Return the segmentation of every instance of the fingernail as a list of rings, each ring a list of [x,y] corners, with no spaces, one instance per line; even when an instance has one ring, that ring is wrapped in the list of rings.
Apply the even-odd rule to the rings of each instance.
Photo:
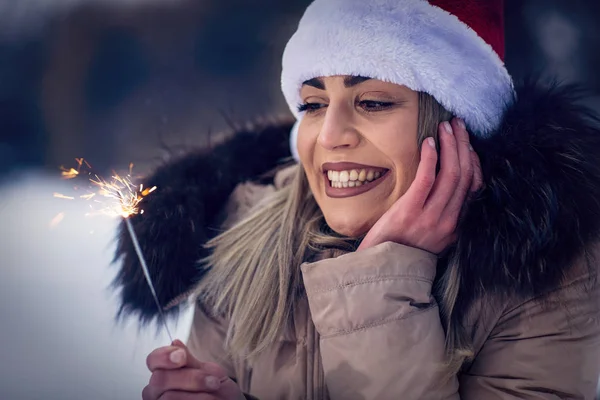
[[[433,148],[435,149],[436,147],[435,141],[432,137],[428,137],[427,140],[428,144]]]
[[[184,350],[179,349],[172,352],[169,357],[170,361],[176,364],[180,364],[184,362],[185,360],[186,355]]]
[[[213,376],[209,376],[205,378],[205,383],[208,389],[216,390],[220,388],[220,380],[217,378]]]
[[[459,125],[462,129],[466,129],[466,126],[464,122],[461,118],[457,118],[457,121]]]
[[[473,153],[474,149],[472,146],[472,145],[469,145],[470,152],[471,150]]]
[[[446,120],[443,124],[445,129],[448,134],[453,134],[453,132],[451,124],[447,121]]]

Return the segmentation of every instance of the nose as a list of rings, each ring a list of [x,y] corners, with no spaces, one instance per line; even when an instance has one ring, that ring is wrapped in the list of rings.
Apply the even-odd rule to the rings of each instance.
[[[354,126],[352,111],[340,105],[330,104],[327,108],[326,112],[317,141],[324,148],[328,150],[346,149],[356,147],[360,142],[360,135]]]

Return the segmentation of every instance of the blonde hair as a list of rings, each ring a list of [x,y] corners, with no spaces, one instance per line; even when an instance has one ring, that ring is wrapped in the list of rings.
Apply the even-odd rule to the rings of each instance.
[[[198,299],[216,315],[224,316],[230,321],[227,336],[227,345],[232,355],[252,357],[261,352],[281,336],[292,321],[293,313],[303,289],[300,268],[301,263],[319,258],[332,257],[355,250],[361,239],[342,237],[331,230],[325,222],[323,215],[310,190],[304,171],[299,165],[290,184],[266,198],[244,219],[206,244],[213,252],[204,262],[210,269],[197,288]],[[419,92],[418,142],[419,148],[426,137],[437,137],[439,123],[450,119],[451,115],[430,95]]]

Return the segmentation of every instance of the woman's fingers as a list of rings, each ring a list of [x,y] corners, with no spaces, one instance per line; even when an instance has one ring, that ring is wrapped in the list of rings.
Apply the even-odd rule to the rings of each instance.
[[[160,369],[153,372],[149,383],[144,389],[142,394],[144,400],[154,400],[158,399],[165,393],[169,391],[202,392],[213,392],[218,391],[221,385],[220,379],[202,370],[194,368],[182,368],[174,370]]]
[[[437,212],[440,216],[450,201],[461,179],[461,168],[457,146],[457,139],[454,133],[454,130],[449,122],[445,121],[439,125],[440,157],[440,170],[436,178],[425,208]]]
[[[149,384],[143,389],[142,396],[143,400],[179,400],[209,400],[223,398],[238,398],[241,393],[238,386],[228,378],[227,370],[217,364],[210,362],[202,362],[196,359],[182,341],[176,340],[171,345],[159,348],[150,353],[147,358],[147,366],[152,373]]]
[[[184,349],[174,346],[166,346],[153,350],[147,357],[146,361],[148,369],[152,372],[156,371],[158,369],[177,369],[186,366],[190,360],[188,360],[188,352]]]
[[[421,150],[421,157],[415,177],[413,182],[403,197],[406,202],[412,207],[418,208],[420,210],[422,209],[426,201],[429,196],[436,179],[436,168],[438,157],[435,142],[433,138],[429,137],[423,142]]]
[[[182,345],[175,345],[162,347],[154,350],[148,355],[146,361],[148,369],[152,372],[158,369],[177,369],[185,366],[195,368],[203,368],[205,363],[199,361],[193,357],[185,345],[179,342]]]
[[[458,156],[458,160],[460,171],[460,176],[449,201],[443,213],[447,218],[453,219],[457,219],[460,213],[468,193],[473,181],[474,171],[472,152],[470,148],[469,136],[464,124],[460,119],[453,119],[452,125],[456,140],[456,144]]]
[[[185,350],[175,346],[166,346],[154,350],[147,356],[146,361],[147,366],[150,371],[153,372],[158,369],[175,369],[183,367],[187,362],[187,354]]]

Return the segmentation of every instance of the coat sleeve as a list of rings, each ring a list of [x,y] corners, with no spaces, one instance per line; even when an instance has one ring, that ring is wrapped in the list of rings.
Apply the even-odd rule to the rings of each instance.
[[[444,369],[445,337],[436,303],[431,292],[437,261],[436,256],[421,250],[392,243],[384,243],[376,247],[334,258],[303,265],[302,269],[312,318],[320,337],[321,354],[327,388],[331,400],[370,399],[459,399],[457,378],[443,381]]]
[[[473,400],[478,399],[553,399],[564,398],[593,399],[600,361],[598,319],[598,292],[584,287],[589,280],[582,280],[560,289],[559,301],[542,303],[537,298],[506,310],[487,339],[469,371],[458,378],[442,381],[445,338],[437,306],[431,294],[431,288],[435,273],[436,257],[424,251],[392,243],[385,243],[373,248],[335,258],[303,265],[303,273],[312,317],[320,336],[320,345],[326,384],[332,400],[388,398]]]

